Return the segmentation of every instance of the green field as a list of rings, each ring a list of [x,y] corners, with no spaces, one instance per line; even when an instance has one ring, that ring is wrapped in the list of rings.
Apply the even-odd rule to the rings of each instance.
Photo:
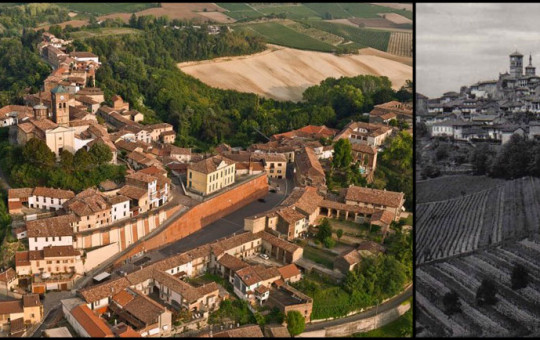
[[[257,10],[264,13],[268,15],[271,14],[278,14],[285,13],[287,16],[287,18],[296,19],[316,19],[320,17],[318,13],[307,7],[302,5],[292,5],[288,6],[268,6],[260,8],[257,8]]]
[[[119,35],[128,34],[138,34],[142,32],[142,31],[138,29],[128,28],[121,28],[123,27],[116,28],[110,27],[112,28],[105,28],[93,29],[77,31],[71,33],[71,37],[74,39],[83,39],[101,36]]]
[[[353,334],[353,337],[365,337],[369,338],[374,337],[412,337],[412,327],[413,323],[412,316],[412,307],[408,311],[396,320],[382,327],[368,332],[362,333],[357,333]]]
[[[158,7],[160,3],[116,3],[58,3],[59,6],[66,8],[73,11],[86,13],[98,15],[105,15],[115,13],[125,12],[130,13],[140,11],[149,8]]]
[[[370,47],[383,51],[387,51],[391,32],[379,30],[368,29],[364,29],[342,24],[327,22],[319,20],[311,20],[307,21],[301,21],[318,29],[323,30],[360,44],[361,46]]]
[[[376,5],[372,5],[367,3],[304,3],[305,6],[318,13],[321,18],[325,18],[327,13],[331,15],[333,19],[339,19],[355,17],[364,18],[378,18],[378,13],[387,13],[391,12],[399,14],[411,19],[412,19],[412,12],[410,11],[398,10]]]
[[[264,14],[256,11],[244,3],[215,3],[219,6],[223,8],[229,10],[225,14],[237,20],[256,18],[263,16]]]
[[[257,34],[265,38],[268,43],[294,48],[308,50],[327,52],[332,52],[336,48],[329,44],[313,38],[275,22],[271,22],[269,23],[250,24],[246,25],[236,26],[235,29],[243,30],[249,32]]]

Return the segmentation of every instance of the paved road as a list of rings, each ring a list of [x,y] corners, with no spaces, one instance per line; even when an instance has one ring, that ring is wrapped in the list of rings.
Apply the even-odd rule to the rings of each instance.
[[[272,187],[279,185],[279,189],[276,193],[270,192],[264,197],[265,202],[255,201],[228,215],[194,233],[160,249],[147,252],[141,258],[134,261],[140,263],[127,263],[122,266],[113,274],[113,278],[117,276],[119,270],[129,273],[136,270],[141,265],[147,265],[154,262],[169,256],[183,252],[214,241],[220,238],[232,235],[243,231],[244,218],[272,209],[281,203],[290,193],[293,188],[293,184],[292,179],[271,180],[270,185]]]
[[[351,316],[328,321],[321,322],[308,324],[305,328],[305,332],[309,332],[313,331],[322,330],[325,328],[338,325],[349,322],[363,319],[371,317],[375,315],[389,310],[398,306],[407,299],[412,296],[413,287],[412,285],[399,295],[381,305],[372,308],[364,312],[359,313]]]

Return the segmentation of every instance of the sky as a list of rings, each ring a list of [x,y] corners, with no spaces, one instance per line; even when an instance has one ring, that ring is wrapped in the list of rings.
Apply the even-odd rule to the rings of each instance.
[[[509,72],[509,55],[517,49],[524,56],[523,65],[525,69],[529,62],[529,54],[532,53],[532,63],[537,69],[537,75],[540,75],[540,4],[482,3],[469,4],[465,3],[444,4],[440,3],[416,3],[416,91],[431,98],[440,97],[444,92],[453,91],[459,92],[460,87],[464,85],[468,86],[483,80],[497,80],[500,73]]]

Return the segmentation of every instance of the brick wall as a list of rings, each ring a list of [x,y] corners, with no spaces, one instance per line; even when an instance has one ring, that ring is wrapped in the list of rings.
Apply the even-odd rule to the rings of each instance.
[[[181,239],[191,234],[250,203],[257,199],[265,196],[268,191],[268,182],[266,174],[264,173],[260,176],[256,177],[249,181],[239,185],[195,206],[182,215],[174,222],[151,238],[137,245],[130,251],[117,260],[116,263],[122,262],[126,259],[143,250],[147,251],[158,248],[170,243]],[[172,213],[167,212],[168,218]]]

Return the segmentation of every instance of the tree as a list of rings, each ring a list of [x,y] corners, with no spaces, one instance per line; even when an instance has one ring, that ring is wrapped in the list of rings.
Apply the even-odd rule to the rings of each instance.
[[[62,150],[60,154],[60,164],[63,169],[67,171],[71,171],[73,170],[74,162],[74,155],[70,152],[66,150]]]
[[[303,315],[299,312],[297,311],[289,311],[286,318],[287,320],[287,328],[292,337],[301,334],[305,329],[305,319]]]
[[[135,28],[137,25],[137,18],[135,14],[136,13],[133,13],[130,18],[129,21],[129,26],[133,28]]]
[[[32,138],[24,145],[23,150],[23,156],[25,161],[37,167],[43,167],[48,168],[53,166],[56,158],[55,155],[49,148],[43,140],[36,138]]]
[[[81,148],[75,153],[74,158],[74,165],[75,169],[80,171],[83,170],[88,170],[92,165],[93,160],[89,153],[87,152],[85,148]]]
[[[320,225],[318,227],[317,239],[322,242],[325,242],[325,239],[332,236],[332,228],[327,218],[324,218]]]
[[[517,289],[525,288],[528,285],[529,281],[529,273],[527,269],[523,265],[519,264],[518,264],[513,268],[511,278],[512,289],[516,290]]]
[[[457,293],[453,290],[452,291],[445,294],[443,298],[443,304],[445,308],[445,312],[447,315],[451,315],[455,313],[460,313],[461,311],[461,302],[459,301],[459,297]]]
[[[113,155],[110,149],[106,144],[99,142],[91,146],[89,153],[92,158],[95,162],[95,163],[99,165],[107,163],[111,161],[113,157]]]
[[[338,229],[336,232],[336,235],[338,239],[339,241],[343,235],[343,231],[342,229]]]
[[[334,146],[334,154],[332,162],[334,167],[340,168],[344,168],[349,166],[352,161],[352,147],[350,141],[344,138],[337,141]]]
[[[489,279],[483,279],[481,284],[478,289],[476,295],[476,302],[479,306],[486,305],[494,305],[497,301],[496,295],[497,293],[497,289],[493,281]]]

